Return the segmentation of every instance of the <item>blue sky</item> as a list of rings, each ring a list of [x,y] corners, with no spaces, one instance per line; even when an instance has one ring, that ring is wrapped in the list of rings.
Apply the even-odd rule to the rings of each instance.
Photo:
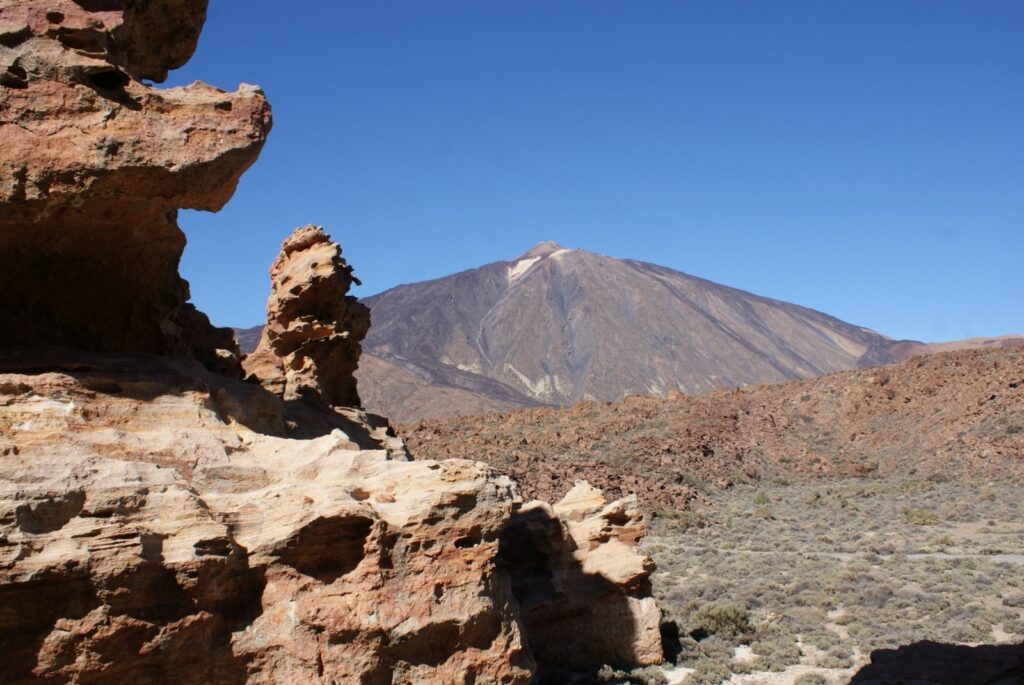
[[[260,160],[243,178],[235,198],[218,214],[183,212],[180,221],[190,241],[181,267],[197,304],[222,326],[261,324],[269,286],[267,269],[284,237],[299,224],[322,223],[340,244],[364,284],[358,296],[516,256],[541,240],[660,264],[770,297],[805,305],[896,337],[932,341],[1024,331],[1024,2],[987,0],[730,1],[482,0],[304,0],[284,5],[266,0],[214,0],[196,57],[168,80],[173,86],[199,79],[232,91],[241,82],[261,84],[274,107],[275,126]]]

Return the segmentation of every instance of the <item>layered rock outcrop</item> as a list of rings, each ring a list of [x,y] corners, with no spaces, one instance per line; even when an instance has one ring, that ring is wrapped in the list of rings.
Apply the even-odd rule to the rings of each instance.
[[[370,310],[347,292],[353,284],[359,284],[352,269],[342,257],[340,248],[320,227],[311,225],[296,229],[283,243],[280,254],[270,269],[272,291],[267,306],[267,321],[256,350],[245,361],[245,368],[267,388],[287,401],[296,400],[319,406],[361,406],[354,375],[361,352],[360,344],[370,327]]]
[[[236,350],[230,332],[216,329],[188,304],[188,286],[176,269],[186,241],[175,220],[179,208],[216,211],[230,198],[241,175],[258,156],[271,124],[270,109],[260,89],[245,85],[232,94],[201,84],[158,91],[141,80],[163,81],[168,70],[182,65],[193,53],[204,18],[207,0],[76,2],[69,0],[0,0],[0,234],[0,305],[5,324],[0,331],[0,348],[48,345],[105,351],[142,352],[196,358],[213,367],[237,371]]]
[[[89,682],[275,683],[308,681],[315,683],[528,683],[536,672],[556,679],[567,670],[592,672],[605,663],[628,666],[660,662],[659,614],[649,594],[650,561],[632,548],[644,532],[634,498],[608,503],[590,486],[579,485],[554,507],[538,501],[522,506],[513,482],[478,462],[393,459],[379,433],[337,430],[316,439],[284,438],[285,404],[262,388],[209,372],[194,362],[101,354],[28,354],[0,357],[8,373],[0,374],[0,645],[4,645],[6,683]]]
[[[366,437],[338,431],[310,441],[268,435],[284,422],[282,403],[261,389],[207,372],[196,363],[102,355],[59,360],[24,355],[1,360],[13,373],[0,374],[0,620],[5,683],[150,683],[393,683],[528,683],[534,664],[524,644],[507,578],[495,566],[500,531],[518,502],[511,480],[478,463],[392,460],[385,449],[358,449]],[[42,362],[56,370],[34,373]]]
[[[184,240],[173,219],[177,207],[218,209],[258,152],[270,123],[266,101],[254,87],[230,95],[202,85],[156,92],[140,79],[159,80],[191,55],[202,23],[205,0],[0,1],[0,122],[5,143],[0,158],[0,415],[0,639],[4,683],[94,683],[272,684],[281,683],[528,683],[555,665],[592,672],[605,662],[625,667],[657,661],[649,627],[658,612],[644,596],[649,565],[629,549],[643,531],[632,500],[607,505],[583,486],[554,508],[532,503],[525,511],[513,480],[476,461],[410,460],[384,420],[363,413],[352,375],[369,322],[368,310],[346,294],[354,279],[337,246],[316,226],[297,230],[274,265],[265,342],[250,362],[254,382],[243,382],[233,340],[185,302],[188,287],[176,272]],[[511,554],[519,529],[536,535],[534,565],[522,568]],[[581,637],[554,648],[547,632],[543,620],[578,632]],[[538,575],[558,585],[557,597],[522,593]],[[580,614],[583,601],[609,607],[587,607],[591,627]]]

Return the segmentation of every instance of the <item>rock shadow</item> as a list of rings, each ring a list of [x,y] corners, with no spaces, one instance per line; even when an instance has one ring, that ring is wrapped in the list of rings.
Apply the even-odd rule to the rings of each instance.
[[[940,643],[931,641],[921,641],[894,649],[879,649],[871,653],[871,663],[859,670],[850,681],[850,685],[971,685],[1015,685],[1024,681],[1024,644],[990,645],[972,646]]]
[[[627,670],[638,666],[638,656],[634,650],[638,628],[629,600],[649,596],[649,587],[637,587],[627,591],[600,574],[586,572],[574,556],[576,544],[559,519],[539,507],[514,515],[500,533],[497,565],[509,578],[513,595],[518,605],[526,642],[537,665],[537,684],[593,682],[597,673],[604,664]]]

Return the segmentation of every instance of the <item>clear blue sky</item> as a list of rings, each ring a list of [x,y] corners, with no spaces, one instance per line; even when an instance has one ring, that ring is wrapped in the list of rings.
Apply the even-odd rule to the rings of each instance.
[[[749,291],[811,307],[895,337],[938,340],[1024,331],[1024,3],[1017,0],[695,1],[517,0],[214,1],[194,60],[171,76],[171,85],[199,79],[232,90],[242,81],[264,86],[276,119],[267,147],[220,214],[181,213],[189,243],[182,266],[197,305],[221,325],[254,325],[263,321],[269,267],[283,238],[298,224],[324,224],[364,282],[359,296],[516,256],[541,240],[664,265]]]

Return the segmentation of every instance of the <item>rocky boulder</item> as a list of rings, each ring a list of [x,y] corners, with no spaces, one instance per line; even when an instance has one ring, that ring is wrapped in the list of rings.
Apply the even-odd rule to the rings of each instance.
[[[524,685],[552,664],[592,673],[607,661],[626,667],[657,661],[657,610],[649,596],[649,562],[631,550],[644,531],[633,499],[609,504],[583,485],[553,508],[537,502],[524,509],[513,480],[474,460],[410,460],[385,421],[362,412],[353,377],[370,315],[347,291],[355,280],[339,249],[318,227],[303,227],[289,238],[273,267],[267,329],[243,383],[233,338],[185,302],[188,288],[176,271],[185,239],[174,222],[177,208],[218,209],[230,196],[239,176],[257,155],[270,126],[269,109],[258,88],[228,94],[201,84],[158,92],[140,80],[159,80],[191,55],[203,20],[206,0],[0,0],[0,302],[5,325],[0,332],[0,635],[5,683],[167,683],[224,685],[294,683],[493,683]],[[515,547],[522,544],[530,564],[518,564]]]
[[[509,574],[529,644],[544,679],[557,683],[573,672],[592,672],[604,664],[627,668],[661,663],[663,655],[660,627],[661,614],[651,595],[650,575],[655,568],[652,559],[638,552],[636,545],[645,535],[645,522],[634,495],[608,503],[600,491],[581,480],[554,506],[538,500],[524,504],[502,531],[498,563]]]

